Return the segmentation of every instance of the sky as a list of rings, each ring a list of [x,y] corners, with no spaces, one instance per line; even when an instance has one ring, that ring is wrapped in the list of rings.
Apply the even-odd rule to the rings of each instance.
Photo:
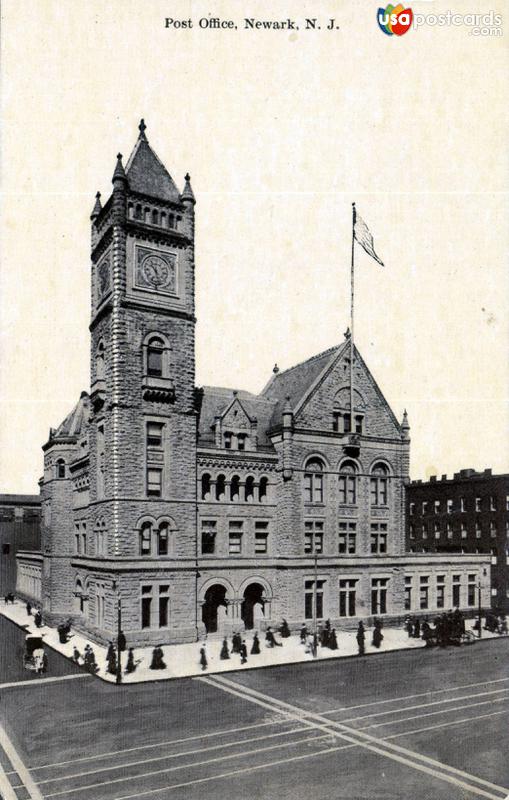
[[[90,214],[97,189],[109,197],[117,151],[127,158],[137,139],[139,118],[145,117],[148,139],[180,188],[189,171],[196,198],[197,383],[261,391],[276,362],[282,370],[340,342],[349,323],[351,208],[353,200],[372,232],[384,269],[357,247],[355,341],[398,419],[407,408],[411,431],[411,477],[422,478],[470,467],[508,472],[508,156],[507,149],[509,4],[495,0],[491,7],[502,14],[502,36],[473,34],[471,26],[424,25],[401,36],[387,36],[378,28],[375,2],[219,0],[211,13],[238,26],[236,31],[198,27],[212,11],[204,2],[174,2],[6,0],[2,4],[0,355],[0,492],[35,493],[42,470],[41,446],[89,386],[90,258]],[[261,20],[294,19],[300,30],[244,30],[244,17]],[[436,14],[451,7],[443,1],[413,3],[414,13]],[[167,15],[194,21],[191,29],[164,27]],[[461,13],[485,11],[479,3],[462,0]],[[319,19],[321,30],[304,30],[305,17]],[[325,30],[331,17],[336,28]]]

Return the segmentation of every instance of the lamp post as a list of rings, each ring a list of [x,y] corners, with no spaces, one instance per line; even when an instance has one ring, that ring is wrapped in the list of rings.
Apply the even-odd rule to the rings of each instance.
[[[117,651],[116,674],[116,683],[117,685],[121,684],[122,680],[121,651],[120,641],[122,620],[121,619],[122,611],[121,604],[120,587],[115,580],[113,583],[113,590],[117,592]]]
[[[313,542],[314,562],[314,576],[313,609],[313,657],[317,657],[317,582],[318,578],[317,567],[317,561],[316,544],[317,543]]]

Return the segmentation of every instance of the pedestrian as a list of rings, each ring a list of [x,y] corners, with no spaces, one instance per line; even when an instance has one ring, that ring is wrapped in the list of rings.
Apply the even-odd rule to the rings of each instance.
[[[153,670],[159,670],[166,669],[166,665],[163,658],[164,654],[161,645],[157,645],[153,650],[152,656],[152,660],[149,668]]]
[[[426,620],[422,626],[422,637],[425,642],[425,647],[432,647],[432,639],[433,635],[429,624]]]
[[[134,659],[134,654],[132,646],[128,651],[128,656],[127,663],[125,668],[125,672],[128,674],[135,672],[136,666]]]
[[[35,670],[40,676],[43,673],[44,669],[44,650],[42,647],[34,650],[33,655]]]
[[[36,627],[39,628],[42,626],[42,615],[40,610],[38,609],[35,615],[34,620]]]
[[[207,669],[208,663],[205,647],[206,646],[202,646],[200,650],[200,663],[202,671],[204,671]]]
[[[308,633],[307,628],[305,624],[303,624],[300,630],[300,640],[301,644],[306,644],[307,637]]]
[[[245,640],[242,640],[241,648],[240,650],[241,660],[241,664],[243,664],[247,663],[247,648]]]
[[[409,615],[408,615],[405,620],[405,628],[407,632],[409,638],[412,638],[413,634],[413,618]]]
[[[31,616],[32,610],[31,602],[27,601],[26,606],[26,611],[28,616]]]
[[[338,645],[336,631],[335,629],[332,629],[329,639],[329,645],[328,645],[331,650],[336,650],[338,649]]]
[[[384,638],[379,624],[376,624],[373,631],[372,644],[375,648],[379,649],[381,645],[383,638]]]
[[[254,633],[253,640],[251,650],[251,655],[256,655],[260,654],[260,645],[259,638],[257,632]]]
[[[499,634],[502,635],[507,635],[508,633],[508,627],[507,620],[505,615],[501,615],[500,619]]]
[[[224,637],[221,650],[220,653],[220,659],[223,660],[227,660],[230,658],[228,646],[228,642],[226,637]]]
[[[233,636],[232,637],[232,645],[231,652],[234,653],[239,653],[242,641],[240,634],[238,632],[234,632]]]
[[[358,655],[364,655],[365,651],[365,633],[364,626],[361,620],[358,625],[358,629],[357,631],[356,638],[358,646]]]
[[[73,661],[78,664],[80,662],[81,656],[80,652],[79,651],[76,646],[75,646],[73,650]]]
[[[286,638],[290,637],[291,633],[287,620],[283,618],[281,627],[280,628],[280,634],[282,638]]]
[[[106,656],[107,666],[107,672],[112,675],[116,675],[117,669],[117,657],[115,649],[111,641],[110,640]]]
[[[127,641],[126,643],[126,638],[122,630],[119,632],[118,639],[118,648],[120,652],[124,652],[126,649]]]
[[[414,624],[414,632],[413,634],[414,638],[420,638],[420,622],[419,618],[416,618]]]
[[[265,639],[266,639],[267,647],[272,648],[276,646],[282,646],[282,643],[277,642],[275,638],[274,634],[271,629],[271,627],[268,627]]]

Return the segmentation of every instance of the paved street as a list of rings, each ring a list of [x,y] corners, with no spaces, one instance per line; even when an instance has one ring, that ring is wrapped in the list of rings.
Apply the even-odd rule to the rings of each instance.
[[[209,798],[266,800],[308,797],[353,800],[369,798],[392,800],[458,800],[476,796],[500,800],[509,794],[508,746],[509,638],[458,649],[407,651],[341,661],[299,665],[116,688],[89,677],[1,690],[0,707],[5,733],[1,762],[19,799],[59,797],[63,800],[135,800],[139,798],[191,800],[206,792]],[[21,763],[12,764],[12,749]]]
[[[25,632],[19,627],[0,615],[0,684],[13,681],[37,680],[40,676],[34,672],[23,668],[23,652],[25,640]],[[81,673],[81,669],[58,653],[48,648],[44,648],[48,659],[48,667],[45,677],[56,677]]]

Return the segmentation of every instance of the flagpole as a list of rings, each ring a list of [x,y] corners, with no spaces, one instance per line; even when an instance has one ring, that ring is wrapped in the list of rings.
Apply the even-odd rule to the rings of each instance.
[[[355,234],[356,211],[355,202],[352,202],[352,239],[351,262],[351,310],[350,339],[350,433],[354,434],[354,388],[353,384],[354,374],[354,256]]]

